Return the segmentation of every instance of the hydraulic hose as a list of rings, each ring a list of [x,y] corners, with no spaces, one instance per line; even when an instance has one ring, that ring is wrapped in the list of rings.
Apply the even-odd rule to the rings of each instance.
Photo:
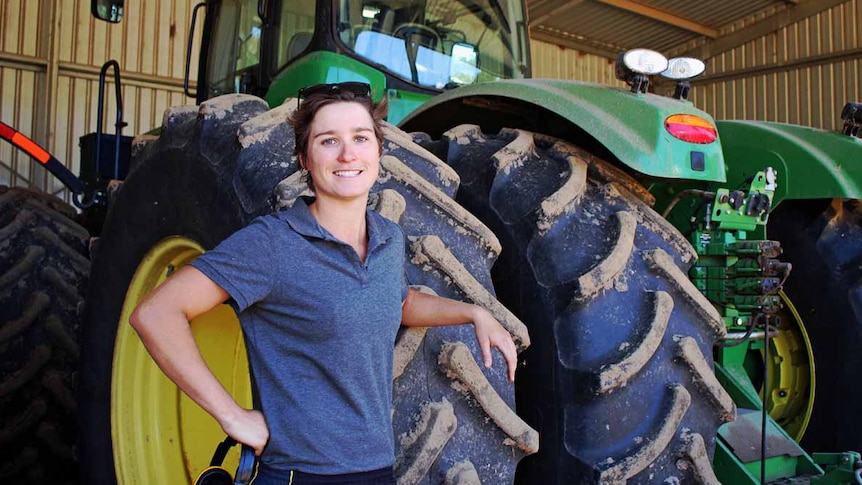
[[[745,334],[741,338],[734,340],[730,340],[720,341],[716,343],[716,346],[725,348],[734,347],[746,342],[750,337],[754,329],[756,321],[756,317],[751,319],[747,327]]]
[[[662,213],[662,217],[666,219],[668,215],[677,204],[683,199],[687,197],[694,196],[704,199],[709,200],[714,198],[716,194],[713,192],[695,189],[687,189],[678,193],[671,201]]]

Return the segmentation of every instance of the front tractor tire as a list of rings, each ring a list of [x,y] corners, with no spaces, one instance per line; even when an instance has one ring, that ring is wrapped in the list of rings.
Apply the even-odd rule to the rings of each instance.
[[[217,424],[186,399],[156,368],[128,324],[128,315],[140,299],[168,275],[258,216],[290,203],[307,191],[293,156],[294,133],[285,122],[292,103],[270,110],[262,100],[248,95],[227,95],[207,101],[199,107],[172,107],[166,114],[160,137],[140,149],[107,217],[94,262],[85,313],[82,368],[80,446],[83,480],[89,484],[138,483],[189,483],[207,463],[223,435]],[[470,326],[401,330],[396,341],[393,422],[397,454],[394,468],[400,484],[473,483],[506,483],[512,481],[520,457],[536,451],[539,437],[512,410],[515,390],[506,380],[505,362],[498,355],[491,370],[480,369],[475,362],[481,356]],[[458,186],[457,175],[399,130],[387,126],[380,176],[371,196],[374,209],[400,224],[408,238],[407,280],[419,290],[475,302],[488,308],[510,331],[523,349],[530,343],[524,325],[498,302],[491,286],[490,269],[500,250],[495,235],[451,198]],[[192,330],[210,367],[244,406],[252,403],[245,353],[236,317],[223,307],[192,322]]]
[[[713,375],[712,347],[726,331],[719,314],[685,276],[696,255],[687,240],[647,205],[650,196],[640,184],[611,165],[563,141],[525,131],[505,129],[496,135],[485,135],[477,126],[463,125],[449,130],[437,142],[420,133],[413,137],[457,170],[462,182],[456,199],[500,236],[504,251],[492,273],[499,299],[527,324],[534,345],[523,354],[524,365],[516,377],[519,414],[541,434],[540,451],[520,463],[516,483],[532,484],[645,483],[718,483],[711,466],[717,427],[735,417],[735,406]]]
[[[76,210],[55,197],[29,189],[0,186],[0,423],[0,483],[32,484],[55,483],[73,483],[75,460],[73,448],[75,433],[75,371],[80,353],[77,340],[79,306],[82,301],[89,270],[88,247],[89,233],[75,221]]]

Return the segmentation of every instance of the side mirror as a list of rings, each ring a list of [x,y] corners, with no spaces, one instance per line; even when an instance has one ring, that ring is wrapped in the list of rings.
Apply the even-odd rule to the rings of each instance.
[[[477,67],[478,59],[478,50],[474,45],[460,42],[454,44],[451,51],[450,64],[450,72],[449,74],[450,82],[460,85],[465,85],[472,84],[476,81],[479,71]]]
[[[124,0],[91,0],[91,14],[98,19],[113,23],[119,23],[123,17]]]

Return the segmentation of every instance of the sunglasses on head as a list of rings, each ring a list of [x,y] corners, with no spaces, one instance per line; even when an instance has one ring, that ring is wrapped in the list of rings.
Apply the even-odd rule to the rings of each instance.
[[[310,96],[323,93],[339,94],[343,92],[350,92],[359,97],[371,97],[371,87],[369,83],[347,81],[349,82],[345,82],[328,84],[319,84],[301,88],[298,93],[298,98],[300,102]]]

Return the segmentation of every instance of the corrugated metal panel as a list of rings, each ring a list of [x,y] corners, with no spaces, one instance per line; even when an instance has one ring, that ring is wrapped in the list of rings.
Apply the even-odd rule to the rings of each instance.
[[[534,78],[548,78],[574,80],[613,85],[624,86],[624,84],[616,80],[614,72],[614,63],[608,59],[600,56],[582,53],[576,50],[558,46],[538,41],[531,41],[531,54],[532,74]]]
[[[39,110],[39,96],[34,87],[44,86],[47,62],[39,56],[48,50],[47,42],[39,29],[40,21],[50,10],[49,3],[20,0],[4,0],[0,5],[0,119],[44,144],[48,129],[44,123],[43,110]],[[12,148],[8,143],[0,142],[0,184],[13,185],[29,185],[44,180],[44,171],[22,153]]]
[[[126,3],[123,21],[118,24],[109,24],[95,19],[90,15],[89,2],[82,1],[76,2],[60,1],[57,5],[61,18],[59,34],[62,41],[57,57],[62,62],[94,66],[100,66],[109,59],[117,60],[123,71],[177,79],[183,79],[188,32],[194,1],[141,0]],[[192,52],[198,52],[200,35],[196,35]],[[192,79],[196,79],[197,64],[192,62]]]
[[[38,26],[42,15],[44,15],[46,8],[43,2],[19,0],[5,0],[0,3],[0,52],[15,54],[25,56],[37,56],[41,45]]]
[[[24,133],[29,134],[37,131],[36,104],[33,87],[36,83],[37,73],[31,70],[4,67],[0,67],[0,120],[17,128]],[[0,184],[13,185],[27,185],[40,174],[35,165],[27,156],[15,149],[8,143],[0,142]]]
[[[862,100],[862,0],[852,0],[791,25],[708,60],[707,76],[695,84],[692,94],[694,103],[720,119],[752,119],[792,123],[832,130],[840,128],[840,111],[846,102]],[[731,28],[745,28],[757,19],[751,18],[740,22]]]
[[[186,48],[192,10],[197,1],[143,0],[126,3],[125,17],[120,24],[109,24],[91,18],[88,1],[44,0],[3,0],[0,4],[0,82],[3,98],[0,102],[0,119],[12,125],[44,146],[76,174],[80,165],[78,137],[96,130],[98,83],[98,75],[102,64],[111,59],[117,60],[121,68],[125,120],[128,124],[123,133],[128,136],[147,131],[160,124],[163,112],[170,105],[194,103],[182,93]],[[31,186],[69,198],[62,185],[33,162],[4,145],[0,145],[0,184]],[[105,132],[113,132],[115,109],[112,83],[106,86]],[[192,52],[198,52],[202,20],[200,16]],[[190,78],[196,80],[197,56],[193,54]]]

